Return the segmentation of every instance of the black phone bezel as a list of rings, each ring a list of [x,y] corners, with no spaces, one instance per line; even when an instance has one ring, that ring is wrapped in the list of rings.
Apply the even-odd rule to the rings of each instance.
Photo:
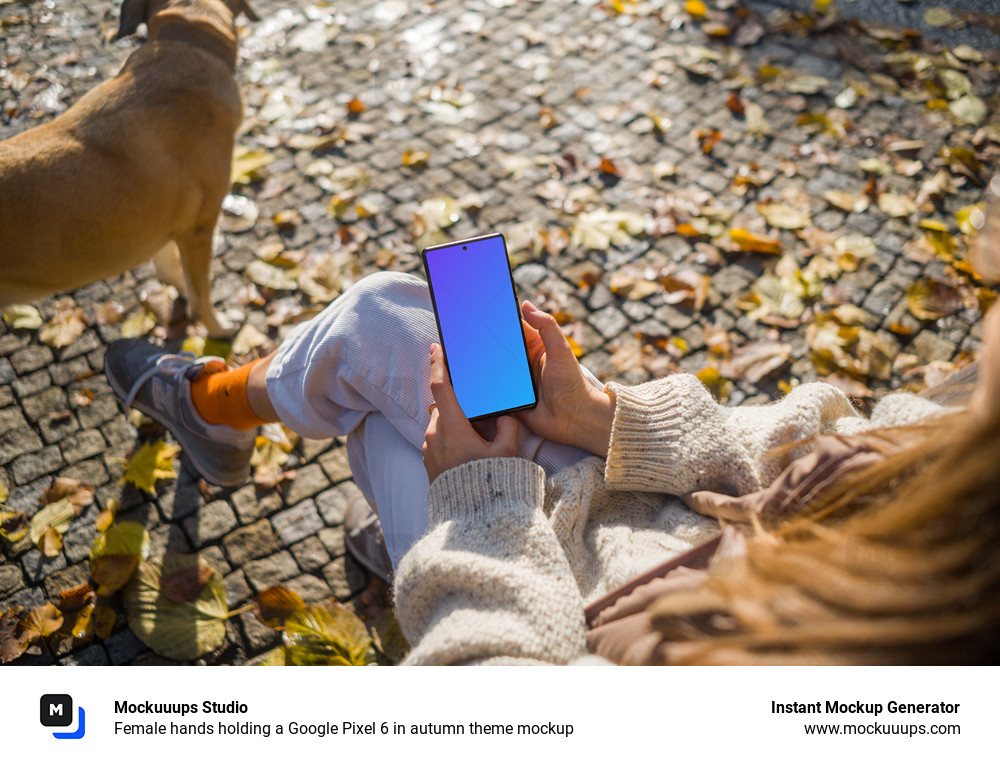
[[[499,238],[503,247],[512,289],[515,300],[515,310],[519,320],[523,346],[533,390],[534,400],[531,404],[468,418],[473,422],[535,408],[538,403],[538,387],[528,351],[520,305],[505,238],[500,231],[487,234],[426,247],[420,253],[432,304],[439,340],[448,372],[451,379],[450,367],[448,363],[447,349],[444,342],[436,302],[433,285],[427,260],[427,253],[437,250],[495,238]]]

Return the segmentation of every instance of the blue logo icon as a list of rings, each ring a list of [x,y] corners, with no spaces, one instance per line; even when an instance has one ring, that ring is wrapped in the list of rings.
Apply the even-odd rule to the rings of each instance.
[[[47,694],[40,697],[40,723],[47,727],[65,727],[72,724],[73,701],[71,695],[59,694]],[[82,707],[78,707],[77,724],[77,730],[70,732],[53,732],[53,736],[58,739],[81,739],[85,733],[85,712]]]

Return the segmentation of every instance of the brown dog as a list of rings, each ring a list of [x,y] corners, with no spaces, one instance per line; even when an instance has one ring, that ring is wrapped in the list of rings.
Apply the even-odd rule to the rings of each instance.
[[[28,302],[114,275],[153,258],[159,275],[187,294],[189,316],[201,319],[212,335],[230,335],[235,328],[215,314],[210,297],[212,238],[223,198],[229,189],[234,137],[242,119],[243,106],[235,77],[238,44],[233,21],[241,11],[254,21],[257,17],[245,0],[123,0],[118,36],[133,34],[140,23],[147,23],[150,41],[131,53],[118,75],[93,89],[57,119],[0,143],[0,305]]]

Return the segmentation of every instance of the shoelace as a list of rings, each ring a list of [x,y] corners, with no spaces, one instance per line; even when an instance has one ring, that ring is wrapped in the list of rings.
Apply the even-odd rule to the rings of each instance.
[[[199,361],[193,353],[184,351],[177,354],[166,354],[158,358],[155,364],[146,370],[136,379],[125,400],[125,405],[130,408],[141,387],[153,376],[161,372],[171,375],[179,375]]]

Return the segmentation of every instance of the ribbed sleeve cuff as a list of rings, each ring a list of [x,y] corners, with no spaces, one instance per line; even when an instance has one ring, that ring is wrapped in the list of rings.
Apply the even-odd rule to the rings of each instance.
[[[431,526],[450,520],[485,522],[500,514],[507,516],[518,514],[530,518],[535,508],[541,506],[544,495],[545,472],[538,464],[519,458],[489,458],[470,462],[451,469],[439,475],[430,488],[428,500]]]
[[[652,491],[679,494],[687,490],[699,467],[692,465],[695,454],[694,435],[702,429],[718,406],[709,392],[695,376],[678,373],[655,381],[631,387],[609,382],[605,390],[614,396],[616,404],[605,474],[606,483],[612,488]]]

